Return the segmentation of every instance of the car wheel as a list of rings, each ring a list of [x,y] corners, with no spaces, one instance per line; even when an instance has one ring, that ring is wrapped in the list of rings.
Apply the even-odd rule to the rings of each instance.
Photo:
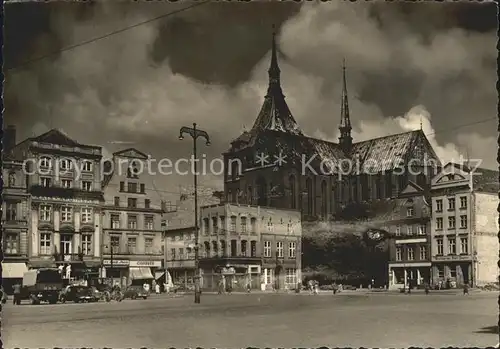
[[[137,297],[137,295],[133,295],[132,294],[131,299],[135,300]]]

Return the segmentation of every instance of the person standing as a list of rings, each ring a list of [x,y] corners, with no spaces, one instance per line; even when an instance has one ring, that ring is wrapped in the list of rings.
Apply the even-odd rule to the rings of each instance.
[[[143,289],[147,292],[151,291],[150,290],[150,287],[148,283],[146,281],[143,285]]]
[[[424,285],[425,289],[425,293],[426,295],[429,294],[430,287],[428,283],[425,283],[425,287]]]
[[[156,294],[160,294],[160,285],[157,283],[156,282],[155,289]]]
[[[338,284],[337,286],[336,282],[334,282],[332,287],[334,296],[336,294],[338,290]]]
[[[21,285],[16,283],[17,284],[13,285],[13,294],[14,292],[13,303],[15,305],[20,305],[21,303]]]

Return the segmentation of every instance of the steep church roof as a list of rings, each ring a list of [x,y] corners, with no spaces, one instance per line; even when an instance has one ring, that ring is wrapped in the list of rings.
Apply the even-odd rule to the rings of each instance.
[[[339,143],[335,143],[308,137],[303,134],[287,106],[280,84],[280,71],[277,59],[277,51],[274,32],[273,31],[271,63],[269,70],[269,87],[260,112],[251,130],[243,132],[238,138],[231,142],[231,148],[227,153],[233,153],[249,148],[255,148],[260,151],[271,148],[281,151],[288,157],[287,163],[302,159],[303,154],[309,159],[314,158],[310,163],[313,168],[321,164],[327,173],[338,173],[339,165],[348,165],[341,160],[348,159],[355,160],[359,167],[361,173],[378,173],[395,169],[403,163],[407,164],[411,157],[421,157],[422,152],[428,154],[427,161],[440,161],[421,129],[383,137],[365,141],[353,143],[351,135],[351,122],[349,112],[345,67],[345,61],[343,65],[343,84],[341,100],[341,118],[339,128],[341,132]],[[271,156],[278,154],[267,154]]]

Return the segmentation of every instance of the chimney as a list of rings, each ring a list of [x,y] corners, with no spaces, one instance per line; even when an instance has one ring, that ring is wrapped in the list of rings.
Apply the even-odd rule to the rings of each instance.
[[[16,127],[13,125],[8,125],[4,131],[3,142],[3,147],[4,151],[9,151],[13,149],[16,144]]]

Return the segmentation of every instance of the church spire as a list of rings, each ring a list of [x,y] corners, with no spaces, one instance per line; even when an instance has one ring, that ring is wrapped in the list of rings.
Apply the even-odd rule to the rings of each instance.
[[[348,98],[347,89],[346,76],[346,72],[345,59],[343,59],[342,72],[342,86],[341,109],[341,119],[339,128],[340,132],[339,142],[341,147],[345,153],[350,153],[352,148],[352,141],[351,130],[352,130],[349,112]]]
[[[272,94],[277,92],[282,94],[280,82],[280,70],[278,64],[277,53],[276,34],[276,30],[275,25],[273,25],[272,40],[272,45],[271,60],[269,70],[268,69],[269,79],[268,96]]]

